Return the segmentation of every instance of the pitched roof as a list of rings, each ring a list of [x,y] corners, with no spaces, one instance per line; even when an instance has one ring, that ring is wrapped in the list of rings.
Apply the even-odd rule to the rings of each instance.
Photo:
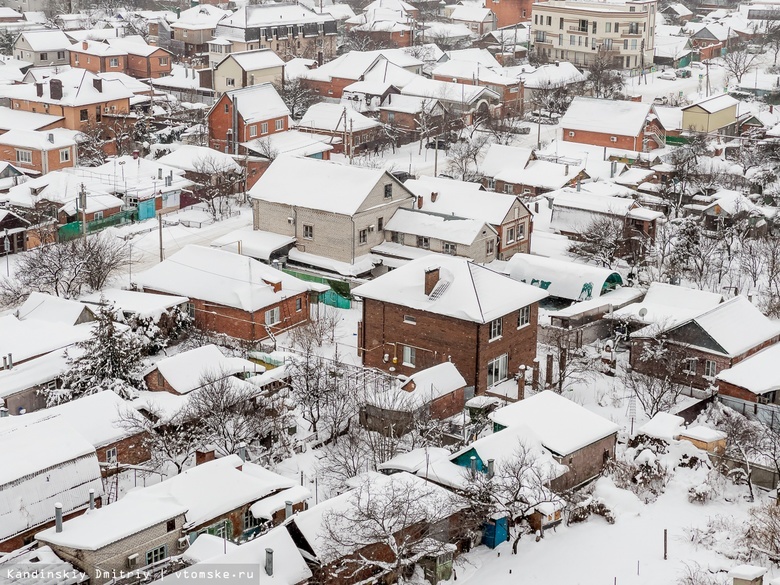
[[[621,100],[612,100],[582,97],[577,96],[573,101],[560,121],[559,126],[566,130],[579,130],[634,137],[639,135],[644,127],[648,115],[652,108],[651,104]]]
[[[460,319],[484,324],[520,308],[535,303],[549,295],[539,288],[514,281],[505,276],[463,258],[439,256],[427,256],[410,262],[354,289],[354,295]],[[426,271],[438,268],[439,274],[437,283],[430,294],[425,294]]]
[[[290,111],[271,83],[263,83],[257,85],[231,91],[225,94],[233,103],[237,103],[238,110],[246,124],[277,118],[290,115]]]
[[[353,109],[341,105],[321,102],[310,106],[298,124],[299,128],[307,128],[332,132],[360,131],[380,127],[380,123],[374,119],[368,117]]]
[[[269,49],[259,49],[250,51],[236,52],[230,54],[223,59],[220,64],[228,59],[232,58],[243,70],[247,72],[284,66],[284,61],[273,51]]]
[[[194,245],[188,245],[152,268],[138,275],[135,280],[145,288],[207,301],[251,312],[258,310],[309,290],[314,286],[251,258],[212,248]],[[281,283],[281,289],[275,293],[273,285],[266,282]]]
[[[411,209],[398,209],[385,225],[385,230],[420,236],[425,236],[465,245],[472,245],[477,238],[486,230],[492,236],[496,235],[495,229],[478,220],[428,212]]]
[[[71,44],[64,32],[58,29],[51,29],[47,30],[25,31],[20,34],[21,38],[25,39],[33,51],[40,52],[62,50],[68,49]]]
[[[484,97],[491,99],[498,99],[499,97],[497,93],[485,87],[429,79],[419,76],[404,87],[401,91],[402,94],[433,98],[443,101],[471,104],[476,101]]]
[[[739,101],[727,94],[720,94],[715,96],[709,97],[689,105],[681,108],[683,112],[696,107],[700,108],[711,114],[717,112],[727,109],[739,104]]]
[[[717,374],[716,381],[726,382],[745,389],[757,395],[780,390],[780,377],[777,373],[777,365],[780,361],[780,344],[774,344],[728,368]]]
[[[134,95],[121,81],[104,79],[84,69],[71,69],[48,78],[43,81],[44,89],[42,96],[38,96],[35,84],[24,84],[2,88],[6,97],[23,99],[31,101],[58,104],[74,107],[130,98]],[[62,98],[56,99],[51,97],[51,80],[59,80],[62,85]],[[102,86],[102,90],[97,89],[95,80],[99,81]]]

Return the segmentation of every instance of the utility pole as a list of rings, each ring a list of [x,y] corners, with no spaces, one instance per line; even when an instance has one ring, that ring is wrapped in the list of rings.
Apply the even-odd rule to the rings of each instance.
[[[10,241],[8,235],[8,230],[6,227],[4,235],[4,249],[6,257],[7,277],[10,277],[10,268],[9,264],[10,250],[11,246],[10,245]]]
[[[86,209],[87,201],[87,196],[84,184],[82,182],[79,193],[79,205],[81,209],[82,213],[82,225],[81,225],[83,237],[86,239],[87,233]]]
[[[163,228],[162,217],[162,212],[158,212],[158,216],[159,238],[159,250],[160,262],[164,261],[163,237],[163,233],[162,228]]]

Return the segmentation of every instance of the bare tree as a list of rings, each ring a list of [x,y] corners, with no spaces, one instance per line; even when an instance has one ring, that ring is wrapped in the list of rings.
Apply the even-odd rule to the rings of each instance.
[[[466,502],[456,496],[448,496],[444,489],[410,474],[397,474],[392,476],[373,475],[366,477],[348,496],[347,505],[327,511],[323,516],[322,539],[326,558],[339,559],[338,567],[333,570],[345,578],[351,579],[390,575],[403,582],[416,562],[424,556],[441,554],[452,549],[449,542],[455,536],[448,529],[457,525],[449,519],[466,506]]]
[[[193,161],[195,172],[203,179],[195,191],[197,198],[206,205],[214,221],[229,214],[231,210],[231,200],[241,191],[244,184],[244,174],[243,169],[238,169],[215,157],[202,157]]]
[[[741,82],[743,76],[751,70],[754,66],[758,57],[757,54],[748,53],[744,48],[730,51],[722,57],[724,66],[727,72],[734,76],[738,82]]]
[[[479,154],[487,142],[488,137],[482,134],[477,134],[457,142],[452,146],[449,152],[449,158],[447,169],[452,173],[454,178],[464,181],[477,182],[481,179],[481,175],[479,171]]]
[[[769,19],[765,19],[767,24],[763,37],[764,44],[772,51],[773,57],[773,65],[777,65],[778,54],[780,54],[780,14],[773,10],[774,14]]]
[[[622,76],[615,68],[613,57],[601,47],[595,55],[591,64],[588,68],[588,84],[596,98],[615,99],[621,94],[624,86],[624,80]]]
[[[684,389],[683,386],[673,381],[669,375],[655,376],[641,373],[629,369],[622,378],[626,388],[635,395],[647,416],[651,418],[660,412],[668,412],[678,401]]]
[[[318,96],[307,83],[305,79],[296,78],[285,79],[283,83],[275,83],[274,86],[277,92],[290,111],[293,119],[298,120],[303,116],[310,106],[318,101]]]
[[[77,297],[83,293],[98,290],[104,286],[108,279],[126,265],[129,255],[125,243],[108,235],[100,234],[87,238],[80,238],[54,244],[44,245],[29,251],[19,257],[16,271],[13,277],[0,280],[0,305],[11,306],[21,303],[32,291],[46,293],[66,298]]]
[[[620,250],[625,240],[624,222],[617,218],[601,215],[594,215],[592,220],[582,229],[578,236],[579,240],[569,245],[568,252],[573,255],[584,260],[597,263],[610,269],[618,259]]]

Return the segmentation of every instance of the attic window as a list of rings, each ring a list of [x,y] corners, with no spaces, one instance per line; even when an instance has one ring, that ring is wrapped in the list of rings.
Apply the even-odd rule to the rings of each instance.
[[[417,321],[416,322],[416,317],[409,315],[404,315],[404,323],[415,325],[416,325]]]
[[[176,528],[176,524],[175,519],[171,519],[167,521],[166,526],[166,532],[173,532]]]

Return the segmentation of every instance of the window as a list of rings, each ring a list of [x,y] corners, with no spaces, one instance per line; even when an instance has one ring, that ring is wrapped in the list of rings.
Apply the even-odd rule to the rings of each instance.
[[[404,315],[403,321],[407,324],[411,324],[416,325],[416,317],[408,315]]]
[[[114,68],[120,67],[119,66],[119,59],[117,58],[110,58],[109,61],[109,67]]]
[[[683,368],[683,372],[687,374],[696,374],[697,366],[697,358],[689,358],[684,361]]]
[[[563,37],[564,35],[562,33],[558,35],[558,43],[561,47],[563,44]]]
[[[546,19],[546,25],[548,26],[552,26],[552,18],[551,16],[547,16]]]
[[[106,450],[106,462],[112,464],[117,462],[117,448],[113,447]]]
[[[634,23],[629,23],[628,28],[629,28],[628,33],[629,34],[639,34],[639,23],[632,22]]]
[[[564,19],[562,16],[559,20],[559,29],[562,30],[564,29]]]
[[[527,306],[520,309],[518,313],[518,322],[517,327],[518,329],[527,325],[530,323],[530,306]]]
[[[623,44],[623,48],[624,50],[628,50],[628,39],[624,39]],[[627,67],[629,62],[630,61],[627,61]]]
[[[384,199],[388,199],[392,198],[393,188],[392,182],[384,185]]]
[[[297,298],[296,300],[295,307],[296,312],[300,312],[302,309],[302,300],[301,298]]]
[[[80,112],[80,120],[81,122],[85,122],[89,120],[88,111],[87,109],[81,109]]]
[[[490,322],[490,339],[491,341],[502,337],[503,327],[503,322],[502,318],[498,318]]]
[[[607,33],[611,33],[612,24],[611,22],[607,22],[606,24],[605,22],[605,32]]]
[[[171,519],[167,521],[166,526],[166,532],[171,532],[175,531],[176,527],[176,523],[175,519]]]
[[[704,377],[714,378],[717,372],[717,366],[715,361],[711,360],[706,360],[704,367]]]
[[[46,53],[41,53],[40,55],[40,59],[44,61],[47,60],[48,60],[48,54]]]
[[[397,232],[393,231],[392,233],[391,231],[391,242],[403,245],[404,243],[404,234],[402,233]]]
[[[235,79],[233,78],[226,78],[225,82],[227,87],[235,87]]]
[[[417,236],[417,244],[416,244],[418,248],[426,249],[430,249],[430,242],[428,237],[421,236]]]
[[[495,250],[495,240],[491,239],[486,241],[486,255],[489,256],[493,255]]]
[[[104,217],[104,213],[101,209],[101,211],[96,211],[94,214],[94,220],[102,220]]]
[[[517,241],[521,241],[521,240],[525,239],[525,223],[521,223],[517,225]]]
[[[275,130],[278,131],[282,131],[283,129],[284,123],[283,119],[279,119],[275,120]]]
[[[620,23],[616,22],[614,24],[614,32],[617,33],[619,32],[619,24]]]
[[[16,149],[16,161],[19,163],[23,163],[32,164],[32,152],[28,150],[20,150]]]
[[[367,242],[367,238],[368,230],[364,228],[364,229],[359,230],[358,236],[359,244],[360,245],[365,245]]]
[[[506,239],[507,243],[513,243],[515,240],[515,227],[513,226],[508,228],[507,227],[506,234],[507,234]]]
[[[488,177],[490,178],[487,178],[487,188],[491,190],[494,190],[495,188],[495,180],[496,179]]]
[[[402,353],[402,363],[404,366],[413,367],[415,366],[416,358],[416,351],[414,347],[408,346],[403,346]]]
[[[597,32],[597,21],[594,20],[592,23],[592,34],[596,34]]]
[[[257,135],[257,126],[255,125],[250,125],[249,128],[249,136],[252,137],[256,137]]]
[[[60,160],[61,163],[68,162],[71,160],[70,151],[70,149],[66,148],[65,149],[61,149],[59,152],[59,156]]]
[[[63,51],[58,51],[57,54],[57,59],[60,60],[65,58],[65,52]]]
[[[394,124],[395,120],[395,113],[393,112],[388,112],[388,123],[390,124]]]
[[[313,225],[309,225],[305,224],[303,226],[303,238],[305,239],[309,239],[309,240],[313,239]]]
[[[261,134],[263,134],[263,135],[268,133],[268,124],[267,122],[263,122],[262,124],[261,122]]]
[[[186,311],[188,315],[191,319],[195,319],[195,308],[193,303],[187,301],[186,306]]]
[[[243,524],[243,531],[245,532],[254,528],[261,525],[263,521],[260,519],[255,518],[248,508],[244,513]]]
[[[513,185],[509,183],[504,183],[503,190],[504,194],[513,194]]]
[[[457,253],[457,246],[455,243],[447,242],[443,242],[442,248],[442,252],[446,254],[452,255],[456,255]]]
[[[265,312],[265,325],[274,325],[280,322],[280,307],[275,307],[266,311]]]
[[[168,57],[160,57],[159,60],[159,64],[162,66],[167,66],[168,64]]]
[[[636,50],[638,49],[638,40],[636,39],[631,39],[631,50],[635,51]]]
[[[378,231],[382,231],[384,227],[384,224],[383,217],[379,217],[377,220],[377,229]]]
[[[578,32],[587,32],[588,30],[588,21],[584,19],[580,19],[578,22]]]
[[[504,354],[488,362],[487,374],[488,380],[488,386],[493,386],[507,379],[508,375],[508,354]]]
[[[575,35],[570,35],[570,45],[575,45],[576,43],[576,39]]]
[[[168,557],[166,544],[150,550],[146,552],[146,565],[150,565],[154,563],[158,562]]]

